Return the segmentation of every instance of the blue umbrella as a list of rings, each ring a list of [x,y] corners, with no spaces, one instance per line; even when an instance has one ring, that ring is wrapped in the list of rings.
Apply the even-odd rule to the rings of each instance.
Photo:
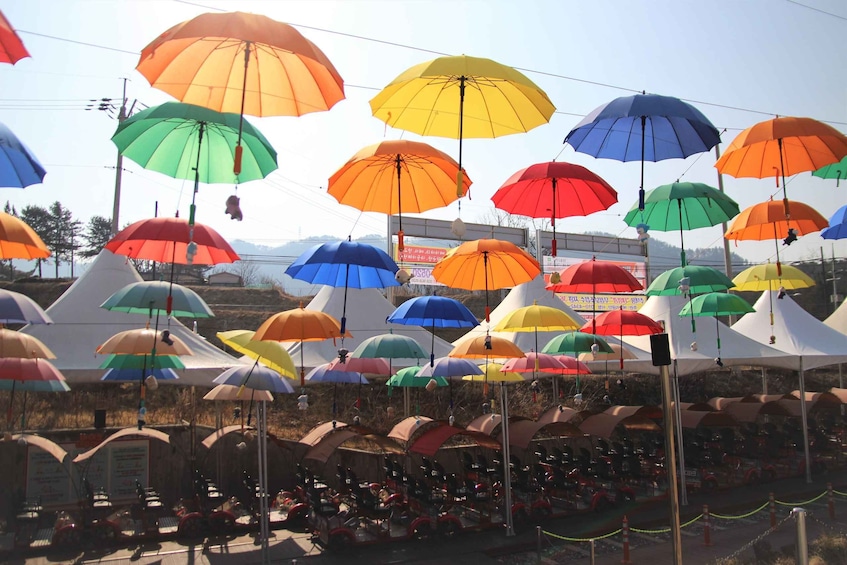
[[[43,167],[32,153],[14,134],[6,125],[0,123],[0,186],[14,188],[24,188],[31,185],[41,183],[46,173]]]
[[[479,322],[472,312],[460,302],[454,299],[442,296],[433,295],[413,298],[403,303],[388,316],[386,321],[391,323],[427,327],[431,327],[432,339],[430,365],[434,365],[434,350],[435,328],[452,328],[473,327],[477,326]]]
[[[847,205],[846,205],[839,208],[829,219],[829,227],[828,227],[821,231],[821,236],[825,239],[840,239],[847,238]]]
[[[16,292],[0,289],[0,323],[5,324],[52,324],[53,322],[47,313],[35,302],[25,295]]]
[[[453,425],[454,418],[453,413],[452,382],[453,378],[460,378],[467,375],[485,375],[480,367],[468,359],[452,357],[442,357],[425,366],[416,374],[416,378],[435,378],[440,377],[448,380],[449,385],[450,395],[449,408],[450,412],[449,419],[450,425]]]
[[[383,288],[391,286],[399,286],[399,282],[395,279],[395,274],[400,268],[384,251],[368,244],[350,241],[349,236],[347,241],[335,242],[316,245],[302,254],[286,269],[285,273],[293,278],[315,284],[322,284],[334,287],[344,287],[344,298],[341,324],[342,344],[346,326],[347,288]]]
[[[113,368],[107,370],[101,378],[100,381],[117,382],[138,382],[138,369],[119,369]],[[177,374],[173,369],[167,368],[154,368],[150,370],[150,374],[158,380],[175,380],[179,378]]]
[[[226,370],[212,381],[216,384],[225,384],[257,390],[263,390],[275,393],[285,393],[290,394],[295,392],[289,381],[276,371],[262,365],[257,362],[250,366],[237,366]]]
[[[333,421],[335,421],[337,412],[336,393],[338,383],[366,385],[370,384],[360,372],[350,371],[345,371],[329,368],[329,363],[318,366],[315,368],[306,376],[305,380],[310,383],[333,383],[333,396],[332,411]],[[358,409],[359,399],[357,399],[357,407]]]
[[[676,98],[643,93],[636,95],[617,98],[591,112],[569,132],[565,139],[576,151],[600,158],[607,158],[625,162],[641,160],[641,182],[639,194],[639,210],[644,210],[644,162],[687,157],[694,154],[708,151],[720,142],[720,135],[716,127],[696,108]]]

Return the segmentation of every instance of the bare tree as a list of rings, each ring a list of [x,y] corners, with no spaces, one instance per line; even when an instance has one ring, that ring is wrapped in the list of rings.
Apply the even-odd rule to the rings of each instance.
[[[243,286],[255,286],[259,281],[259,266],[254,262],[247,260],[240,260],[233,263],[233,272],[238,275],[241,279]]]

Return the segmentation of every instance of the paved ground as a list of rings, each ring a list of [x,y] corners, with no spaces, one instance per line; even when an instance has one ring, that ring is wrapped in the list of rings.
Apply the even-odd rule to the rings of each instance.
[[[323,552],[312,544],[306,534],[278,530],[270,545],[270,558],[273,563],[307,563],[311,565],[342,563],[353,565],[406,563],[431,564],[460,562],[464,565],[504,563],[539,563],[536,532],[531,529],[518,536],[507,538],[501,530],[464,534],[452,540],[413,541],[354,548],[341,555]],[[151,564],[168,565],[220,565],[261,563],[261,552],[252,535],[213,540],[200,545],[190,545],[175,541],[152,543],[115,549],[96,549],[72,553],[51,553],[44,555],[10,555],[6,563],[36,565],[99,563],[119,565]],[[774,550],[792,546],[794,539],[794,520],[787,518],[791,504],[776,507],[781,526],[769,534],[769,514],[764,511],[742,519],[714,519],[712,533],[713,546],[703,545],[702,519],[683,529],[682,552],[685,565],[709,564],[742,550],[744,555],[753,556],[752,548],[743,548],[762,535]],[[768,491],[774,490],[777,500],[790,503],[809,500],[825,490],[827,477],[809,486],[803,480],[792,480],[705,496],[692,496],[688,507],[683,508],[683,522],[697,516],[704,503],[710,504],[711,511],[722,516],[736,516],[758,507],[768,499]],[[623,512],[629,517],[631,528],[659,531],[668,525],[667,501],[658,500],[646,503],[632,503],[611,513],[568,517],[545,524],[542,529],[567,537],[586,538],[619,529]],[[672,563],[672,549],[667,533],[633,533],[631,537],[631,559],[633,563],[655,564]],[[847,533],[847,498],[836,496],[836,520],[830,521],[825,497],[806,506],[809,516],[807,521],[810,539],[825,531]],[[544,535],[540,563],[590,563],[589,544],[556,542]],[[595,564],[600,565],[620,564],[623,556],[619,535],[596,543]],[[840,481],[835,490],[847,491],[841,474],[828,479]]]

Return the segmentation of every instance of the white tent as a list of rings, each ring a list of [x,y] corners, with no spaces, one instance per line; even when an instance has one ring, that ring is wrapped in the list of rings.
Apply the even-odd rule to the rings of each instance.
[[[847,301],[844,301],[823,323],[827,326],[843,334],[847,334]]]
[[[695,317],[696,332],[692,330],[692,322],[690,317],[680,317],[679,313],[686,302],[685,297],[680,296],[651,296],[638,311],[656,321],[663,321],[669,337],[671,358],[677,361],[677,373],[683,375],[717,369],[715,360],[718,356],[716,321],[711,317]],[[795,368],[792,356],[757,342],[746,335],[719,322],[721,347],[720,357],[726,367],[747,365],[786,368]],[[649,335],[648,336],[624,337],[624,342],[647,351],[651,351]],[[643,363],[636,361],[630,361],[628,367],[639,368],[646,372],[658,373],[655,367],[642,367]],[[696,351],[691,347],[696,341]]]
[[[429,330],[416,326],[409,326],[387,323],[386,319],[395,309],[379,290],[374,288],[362,289],[349,288],[347,292],[347,330],[353,337],[344,339],[344,348],[351,352],[364,340],[374,336],[391,332],[411,337],[419,342],[428,353],[432,342],[432,335]],[[303,364],[307,370],[329,362],[336,358],[341,345],[340,340],[326,340],[315,342],[303,342]],[[324,312],[340,320],[343,311],[344,289],[324,285],[305,308]],[[448,342],[435,336],[434,351],[436,358],[444,356],[453,348]],[[422,363],[425,359],[392,359],[392,367],[409,366]],[[300,365],[300,343],[291,343],[287,349],[296,365]]]
[[[145,327],[147,316],[109,311],[99,307],[108,298],[124,286],[143,280],[125,258],[104,249],[80,278],[46,310],[54,321],[53,325],[29,325],[21,331],[42,340],[57,356],[53,363],[71,383],[98,382],[105,372],[98,368],[106,356],[96,354],[96,348],[118,332]],[[187,368],[178,371],[179,379],[168,384],[213,386],[211,381],[226,368],[244,363],[215,347],[174,319],[169,322],[163,316],[159,321],[159,329],[168,329],[187,344],[194,354],[181,357]]]

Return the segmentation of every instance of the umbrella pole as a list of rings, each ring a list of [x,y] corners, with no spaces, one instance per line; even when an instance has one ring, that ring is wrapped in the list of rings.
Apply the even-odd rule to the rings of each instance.
[[[721,345],[719,331],[719,322],[717,316],[715,316],[716,328],[717,344],[717,348],[718,358],[720,361],[721,357]]]
[[[782,138],[778,138],[778,144],[780,159],[780,173],[782,177],[782,185],[784,198],[783,199],[784,211],[786,219],[790,219],[790,215],[789,202],[787,196],[787,191],[785,179],[785,170],[783,160],[783,142]]]
[[[301,393],[305,393],[305,380],[304,357],[304,353],[303,351],[304,343],[302,339],[300,342],[300,358],[301,362],[300,369],[300,375]]]
[[[340,327],[341,339],[341,347],[343,348],[345,334],[346,332],[346,313],[347,295],[347,291],[349,279],[349,262],[346,265],[345,277],[345,281],[343,301],[343,305],[341,321]]]
[[[557,251],[556,228],[555,223],[557,207],[556,206],[557,202],[556,198],[557,178],[553,176],[552,181],[552,201],[551,220],[551,224],[553,235],[552,243],[551,248],[552,256],[555,257],[557,256]]]
[[[461,198],[463,195],[463,179],[462,156],[463,121],[463,112],[465,92],[465,83],[468,77],[462,76],[459,79],[460,102],[459,107],[459,155],[456,190],[457,198]]]
[[[485,302],[486,300],[485,312],[486,322],[490,325],[490,311],[488,291],[488,281],[487,277],[488,269],[488,252],[484,250],[483,255],[484,266],[485,286]]]
[[[11,391],[9,404],[7,412],[7,427],[11,427],[12,415],[13,402],[14,398],[15,388],[16,381],[14,379],[12,382],[12,387]]]
[[[641,116],[641,182],[639,192],[639,211],[643,211],[645,207],[644,172],[645,150],[645,140],[646,120],[646,116]]]
[[[27,396],[27,392],[28,391],[24,390],[23,402],[23,406],[21,420],[21,429],[22,433],[26,430],[26,414]]]
[[[775,222],[773,222],[774,237],[776,256],[777,262],[776,260],[777,274],[780,278],[782,275],[782,271],[781,264],[779,256],[779,251],[778,238],[777,227]]]
[[[240,114],[238,136],[237,143],[235,148],[233,174],[239,175],[241,171],[243,149],[241,145],[243,129],[245,100],[246,98],[246,89],[247,75],[250,57],[251,41],[245,42],[244,65],[244,73],[242,87],[241,109]]]
[[[337,383],[333,383],[333,391],[332,414],[332,418],[334,423],[336,419],[337,413],[337,403],[336,405],[337,397]],[[333,429],[335,426],[333,423]]]
[[[504,382],[500,382],[501,396],[501,418],[502,440],[503,464],[503,483],[505,496],[504,513],[504,519],[506,527],[506,536],[510,537],[515,535],[512,512],[511,472],[510,467],[510,446],[508,414],[508,398],[507,389]]]
[[[200,121],[198,133],[198,150],[196,162],[194,170],[195,176],[194,189],[192,195],[192,200],[189,212],[190,239],[193,239],[193,227],[195,223],[195,217],[196,207],[195,203],[197,194],[199,190],[199,171],[203,136],[205,123]],[[170,314],[172,297],[169,289],[168,304],[168,314]],[[190,255],[186,250],[187,259],[193,259],[193,255]],[[171,290],[173,283],[173,260],[172,267]],[[174,243],[174,256],[176,246]]]
[[[430,366],[434,367],[434,350],[435,328],[435,322],[433,317],[433,322],[431,336],[431,343]]]
[[[679,212],[680,235],[681,247],[680,257],[681,259],[681,267],[685,268],[686,264],[686,255],[684,247],[684,239],[682,205],[682,199],[677,199]]]
[[[401,177],[402,167],[401,165],[402,161],[399,152],[396,156],[397,186],[398,206],[399,228],[397,235],[398,237],[398,252],[403,252],[404,248],[404,233],[402,225],[402,206]],[[389,215],[390,213],[390,205],[389,207]]]

